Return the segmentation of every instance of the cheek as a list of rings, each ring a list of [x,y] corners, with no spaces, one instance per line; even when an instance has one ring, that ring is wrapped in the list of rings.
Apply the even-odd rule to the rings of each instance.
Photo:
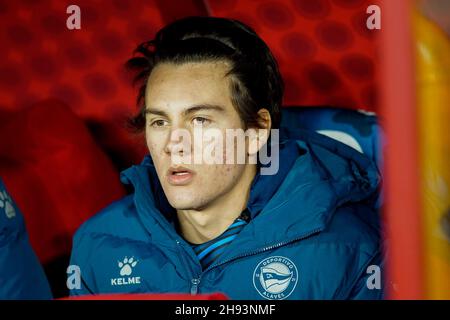
[[[156,143],[148,142],[147,143],[147,147],[149,151],[150,155],[154,161],[157,160],[157,153],[158,155],[157,149],[158,147]]]
[[[242,165],[246,163],[247,153],[245,143],[238,143],[235,141],[227,141],[226,147],[224,147],[223,153],[222,157],[225,164],[225,171],[229,173],[235,171],[239,171],[239,168],[235,168],[234,164],[235,165]]]
[[[147,133],[146,137],[146,141],[147,147],[151,155],[152,154],[156,154],[158,150],[162,148],[160,141],[162,141],[153,135],[151,138]]]
[[[164,155],[164,146],[161,142],[162,140],[158,141],[157,139],[148,139],[147,137],[146,141],[147,147],[150,155],[157,169],[160,167],[160,164],[165,162],[165,159],[163,159]]]
[[[206,170],[200,182],[204,189],[221,189],[228,186],[232,184],[237,180],[241,173],[241,166],[231,165],[214,165]]]

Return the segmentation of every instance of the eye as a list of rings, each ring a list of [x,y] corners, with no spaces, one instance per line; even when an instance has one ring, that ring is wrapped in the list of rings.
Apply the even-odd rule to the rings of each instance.
[[[167,123],[167,121],[159,119],[157,120],[152,121],[150,125],[153,127],[162,127],[166,125]]]
[[[196,126],[200,126],[208,124],[210,121],[209,119],[202,117],[196,117],[192,119],[193,124]]]

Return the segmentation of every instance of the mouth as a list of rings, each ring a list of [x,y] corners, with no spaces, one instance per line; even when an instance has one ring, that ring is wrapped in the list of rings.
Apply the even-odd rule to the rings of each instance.
[[[180,186],[189,184],[193,179],[195,172],[186,168],[182,167],[170,167],[167,173],[167,179],[169,183],[170,184],[176,186]]]

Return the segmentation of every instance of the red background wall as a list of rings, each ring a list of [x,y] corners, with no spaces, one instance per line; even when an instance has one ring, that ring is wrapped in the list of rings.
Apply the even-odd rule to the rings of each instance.
[[[140,160],[143,152],[122,128],[125,118],[134,112],[135,92],[123,67],[124,62],[130,57],[137,44],[152,37],[161,26],[177,18],[189,15],[209,15],[237,18],[253,27],[269,45],[278,59],[286,84],[285,104],[306,105],[327,104],[352,108],[377,109],[377,30],[366,29],[367,6],[378,1],[356,0],[270,0],[248,1],[226,0],[185,1],[137,0],[130,1],[82,0],[75,1],[61,0],[22,0],[14,1],[0,0],[0,19],[2,27],[0,31],[0,109],[18,111],[46,98],[55,98],[66,104],[75,114],[83,118],[93,131],[97,142],[107,151],[114,155],[118,163],[124,166]],[[65,23],[68,16],[66,9],[69,4],[77,4],[81,9],[81,30],[68,30]]]

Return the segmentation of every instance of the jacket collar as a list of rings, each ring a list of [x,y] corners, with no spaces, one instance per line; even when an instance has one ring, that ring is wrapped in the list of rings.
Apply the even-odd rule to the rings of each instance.
[[[368,158],[345,145],[338,143],[332,139],[312,132],[305,132],[300,140],[286,141],[280,153],[280,169],[276,176],[256,176],[252,184],[248,206],[252,216],[252,220],[230,246],[251,250],[298,238],[313,232],[322,230],[330,219],[336,207],[346,202],[357,202],[367,198],[377,190],[380,180],[376,167]],[[134,187],[134,197],[138,215],[145,227],[156,241],[163,243],[177,239],[183,242],[172,225],[175,211],[170,207],[157,177],[155,169],[150,157],[146,156],[141,164],[132,167],[121,173],[121,181]]]

